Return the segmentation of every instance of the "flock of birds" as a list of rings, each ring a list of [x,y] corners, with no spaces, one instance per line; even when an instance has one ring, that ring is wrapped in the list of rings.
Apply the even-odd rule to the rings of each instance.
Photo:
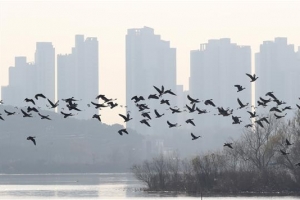
[[[166,90],[163,85],[160,88],[153,86],[157,93],[148,95],[148,100],[153,99],[160,100],[160,104],[165,104],[170,107],[166,110],[171,110],[172,114],[184,112],[203,114],[210,113],[205,109],[199,109],[196,104],[203,102],[198,99],[194,98],[187,94],[187,98],[191,105],[186,104],[183,110],[181,110],[176,106],[172,108],[169,100],[162,98],[169,95],[177,96],[171,89]],[[35,101],[38,101],[40,98],[47,99],[49,105],[45,105],[50,109],[56,109],[59,105],[59,99],[57,102],[53,102],[41,93],[38,93],[33,99],[25,98],[24,101],[31,103],[33,107],[28,106],[26,110],[20,109],[24,117],[32,117],[32,112],[36,112],[43,120],[51,120],[50,116],[41,114],[39,110],[35,106]],[[270,98],[268,100],[260,97],[257,102],[257,106],[266,107],[268,103],[275,102],[277,105],[271,108],[270,111],[274,112],[275,119],[279,119],[285,117],[287,113],[283,114],[280,114],[286,110],[292,110],[291,106],[286,106],[283,108],[279,108],[280,105],[286,104],[286,102],[281,101],[275,96],[273,92],[269,92],[265,94]],[[142,103],[146,99],[142,96],[133,96],[131,99],[139,110],[138,110],[143,118],[140,123],[145,125],[151,127],[149,120],[151,120],[150,111],[146,111],[150,109],[146,103]],[[208,100],[203,100],[205,105],[217,108],[218,114],[213,115],[220,115],[225,117],[231,115],[233,121],[232,124],[240,124],[241,122],[240,117],[232,115],[234,109],[219,107],[216,106],[212,99],[206,99]],[[117,99],[107,98],[105,95],[101,94],[96,96],[96,100],[102,100],[102,103],[97,103],[92,101],[87,105],[88,107],[95,106],[95,109],[100,109],[107,107],[112,109],[118,106],[118,103],[113,101]],[[71,97],[72,98],[60,99],[66,103],[66,108],[61,108],[60,113],[66,118],[76,115],[73,112],[65,112],[64,109],[68,109],[70,111],[82,111],[76,102],[81,101]],[[264,123],[269,124],[268,117],[259,117],[255,111],[246,111],[249,113],[250,117],[254,123],[246,124],[245,127],[250,128],[256,124],[264,129]],[[123,118],[125,123],[129,122],[132,118],[128,110],[126,115],[120,114],[118,115]],[[239,106],[237,109],[249,108],[249,103],[244,104],[238,97],[237,102]],[[167,125],[171,128],[182,126],[176,123],[172,123],[167,119]],[[258,78],[255,74],[253,75],[245,73],[250,78],[250,82],[255,82]],[[155,118],[159,118],[163,117],[164,113],[159,113],[158,109],[154,109]],[[184,122],[193,126],[196,126],[194,119],[188,119]],[[128,133],[127,128],[122,128],[118,132],[121,136]],[[237,88],[237,92],[242,92],[245,88],[239,84],[233,86]],[[28,136],[26,139],[32,141],[35,146],[36,144],[35,136]],[[4,109],[4,112],[9,116],[18,114],[15,112],[8,111]],[[224,143],[223,146],[233,149],[233,143]],[[284,143],[286,147],[293,145],[287,138]],[[91,117],[101,121],[100,114],[95,114]],[[191,133],[192,140],[198,140],[201,136],[197,136]],[[281,154],[285,156],[289,154],[286,150],[280,149]],[[4,121],[1,112],[0,114],[0,119]],[[297,108],[300,109],[300,105],[296,104]],[[295,165],[300,167],[300,162]],[[0,104],[3,104],[3,100],[1,100]],[[255,109],[257,107],[250,106]],[[120,107],[124,107],[121,104]]]

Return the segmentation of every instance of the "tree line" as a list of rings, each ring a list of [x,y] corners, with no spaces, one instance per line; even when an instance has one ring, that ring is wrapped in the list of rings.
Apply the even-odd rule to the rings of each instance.
[[[287,121],[275,119],[274,115],[270,114],[268,116],[269,123],[262,127],[257,125],[251,129],[245,129],[239,138],[231,141],[233,149],[225,147],[221,150],[209,151],[190,158],[181,159],[177,153],[166,155],[162,154],[156,157],[151,160],[147,160],[140,164],[133,165],[131,169],[136,178],[147,184],[147,190],[156,191],[174,191],[191,193],[218,194],[294,194],[300,194],[299,190],[300,186],[300,113],[298,110],[293,118]],[[291,146],[286,144],[286,139],[291,142]],[[285,156],[282,152],[286,152]]]

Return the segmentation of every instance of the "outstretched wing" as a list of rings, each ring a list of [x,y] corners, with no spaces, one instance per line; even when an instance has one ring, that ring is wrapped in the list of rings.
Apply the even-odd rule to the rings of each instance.
[[[163,89],[163,85],[162,87],[162,90],[161,90],[155,86],[153,86],[159,94],[161,94]]]
[[[121,116],[125,121],[127,118],[127,117],[121,114],[118,115]]]
[[[237,99],[238,102],[241,108],[243,105],[239,98],[237,98]]]
[[[191,135],[193,138],[197,138],[196,137],[192,132]]]
[[[253,76],[247,73],[245,74],[252,79],[253,79]]]

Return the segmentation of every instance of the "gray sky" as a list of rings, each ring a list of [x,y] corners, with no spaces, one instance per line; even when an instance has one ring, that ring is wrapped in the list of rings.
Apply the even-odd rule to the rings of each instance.
[[[300,44],[300,1],[195,1],[178,0],[174,1],[81,1],[6,1],[0,0],[0,85],[6,85],[8,81],[8,67],[14,65],[14,56],[26,56],[28,61],[33,61],[36,42],[52,42],[57,54],[69,53],[74,45],[74,34],[83,34],[87,37],[97,37],[99,42],[99,62],[100,92],[110,97],[117,97],[121,103],[125,103],[125,36],[128,28],[141,28],[145,26],[154,28],[155,33],[160,35],[163,40],[170,41],[171,47],[177,48],[177,78],[178,84],[183,84],[185,89],[188,89],[189,67],[190,50],[198,49],[201,43],[206,43],[208,39],[231,38],[231,41],[240,45],[251,45],[252,55],[257,52],[262,41],[272,40],[276,37],[288,37],[288,44],[294,44],[297,48]],[[122,122],[117,120],[106,121],[109,123]]]

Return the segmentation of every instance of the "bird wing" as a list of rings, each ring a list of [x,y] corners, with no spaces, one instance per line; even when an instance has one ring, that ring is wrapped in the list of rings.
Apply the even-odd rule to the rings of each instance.
[[[159,94],[161,94],[163,90],[163,86],[162,85],[162,90],[161,90],[155,86],[153,86]]]
[[[187,96],[188,100],[193,101],[194,101],[193,97],[192,99],[188,94]]]
[[[34,144],[35,146],[36,144],[36,142],[34,138],[31,138],[31,140]]]
[[[237,98],[237,99],[238,102],[241,108],[243,105],[239,98]]]
[[[173,124],[168,121],[167,120],[167,124],[170,126],[171,126],[175,125]]]
[[[125,121],[127,118],[127,117],[121,114],[118,115],[121,116]]]
[[[286,139],[286,143],[287,145],[291,145],[291,144],[288,139]]]
[[[156,116],[160,116],[160,115],[156,109],[154,111],[156,115]]]
[[[192,132],[191,135],[193,138],[197,138],[196,137]]]
[[[28,115],[25,111],[21,109],[21,111],[26,117]]]
[[[245,74],[252,79],[253,79],[253,76],[247,73]]]
[[[54,107],[55,106],[52,101],[51,101],[48,99],[47,99],[51,106]]]

